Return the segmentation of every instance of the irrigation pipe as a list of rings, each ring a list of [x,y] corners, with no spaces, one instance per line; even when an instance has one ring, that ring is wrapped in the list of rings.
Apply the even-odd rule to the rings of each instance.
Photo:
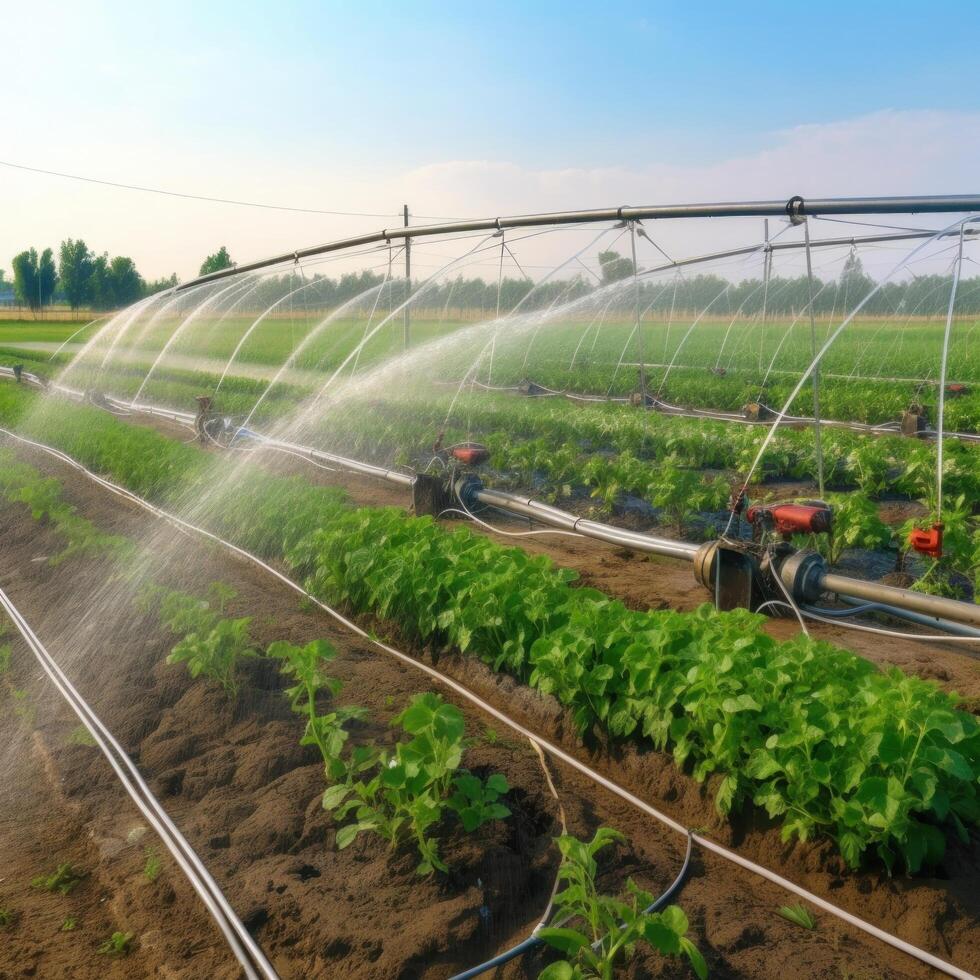
[[[259,567],[322,610],[347,629],[397,660],[426,675],[519,734],[538,745],[544,752],[561,761],[589,780],[676,832],[687,836],[705,850],[793,894],[872,937],[958,980],[980,980],[980,978],[856,916],[773,871],[698,833],[692,833],[682,824],[579,760],[564,749],[538,735],[455,680],[432,667],[374,637],[351,620],[307,591],[295,581],[251,553],[211,532],[188,522],[154,505],[128,490],[102,478],[68,455],[54,448],[0,428],[0,433],[58,458],[106,489],[179,528],[207,539]]]
[[[277,980],[277,974],[260,948],[245,928],[199,857],[176,827],[149,788],[125,751],[74,687],[5,592],[0,588],[0,604],[14,624],[49,678],[93,738],[136,806],[156,832],[204,903],[249,980]]]
[[[543,920],[535,928],[529,937],[508,950],[479,965],[453,976],[449,980],[468,980],[496,969],[538,947],[544,945],[544,941],[536,934],[548,924]],[[693,849],[693,835],[689,833],[687,839],[687,845],[682,867],[673,881],[664,892],[642,911],[646,914],[653,914],[665,906],[679,890],[686,878]],[[568,917],[555,925],[560,926],[570,921],[572,917]],[[594,950],[600,945],[602,939],[591,945]]]

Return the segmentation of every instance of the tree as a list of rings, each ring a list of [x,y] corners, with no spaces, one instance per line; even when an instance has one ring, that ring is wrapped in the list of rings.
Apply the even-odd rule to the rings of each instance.
[[[175,287],[178,283],[178,279],[176,273],[172,273],[171,276],[149,281],[145,285],[144,290],[144,294],[148,296]]]
[[[116,308],[125,307],[138,300],[144,295],[144,281],[138,272],[132,259],[124,256],[115,256],[109,265],[109,282],[112,299],[112,306]]]
[[[89,279],[88,283],[89,301],[94,309],[103,310],[110,308],[113,304],[109,267],[109,261],[108,252],[97,256],[92,259]]]
[[[61,287],[72,310],[76,311],[81,304],[90,298],[90,284],[93,262],[93,256],[84,241],[70,238],[60,244],[59,274]]]
[[[634,273],[634,266],[631,259],[622,256],[611,250],[598,253],[598,259],[601,269],[603,285],[608,284],[631,277]]]
[[[846,302],[852,306],[866,296],[875,286],[874,281],[864,272],[862,262],[859,256],[853,250],[845,260],[840,277],[841,294],[846,298]]]
[[[201,266],[199,274],[203,276],[214,272],[233,267],[234,264],[229,255],[225,246],[221,246],[218,252],[208,256]]]
[[[35,316],[51,300],[57,280],[57,274],[51,248],[45,249],[39,259],[36,249],[32,248],[15,256],[13,260],[14,288],[19,301],[30,308]]]

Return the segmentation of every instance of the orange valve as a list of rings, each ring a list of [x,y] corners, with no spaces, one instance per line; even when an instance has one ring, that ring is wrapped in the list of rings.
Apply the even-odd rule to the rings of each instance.
[[[485,446],[478,444],[472,443],[458,446],[452,448],[451,453],[454,459],[466,465],[477,465],[488,460],[490,455],[489,451]]]
[[[825,506],[794,504],[780,504],[769,506],[750,506],[745,516],[750,524],[768,527],[788,538],[794,534],[822,533],[831,531],[831,510]]]
[[[908,541],[912,548],[919,553],[937,559],[941,558],[943,554],[943,536],[944,524],[935,522],[929,530],[916,528],[909,533]]]

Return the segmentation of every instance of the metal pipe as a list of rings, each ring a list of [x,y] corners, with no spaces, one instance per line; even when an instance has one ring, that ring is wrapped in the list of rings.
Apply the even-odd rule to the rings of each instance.
[[[576,532],[607,543],[645,553],[653,553],[693,562],[702,546],[627,530],[578,517],[571,513],[527,497],[481,487],[474,494],[475,499],[487,505],[537,521],[542,524]],[[973,604],[856,579],[823,571],[815,582],[820,591],[833,592],[847,597],[885,604],[927,616],[932,621],[939,619],[968,624],[980,628],[980,606]],[[293,443],[268,438],[249,430],[241,430],[265,445],[304,455],[403,486],[413,486],[415,476]],[[193,421],[194,415],[148,406],[139,406],[113,399],[113,403],[134,410]]]
[[[925,626],[938,629],[954,635],[980,638],[980,629],[938,618],[924,615],[883,603],[868,603],[845,596],[841,599],[851,607],[845,610],[831,610],[815,607],[802,606],[803,609],[810,609],[825,616],[841,617],[869,612],[879,612]]]
[[[852,598],[890,605],[935,619],[946,619],[980,628],[980,605],[889,586],[876,582],[855,579],[829,572],[823,572],[817,579],[817,587],[822,591],[835,593]]]
[[[174,287],[179,291],[241,273],[256,271],[287,262],[361,246],[402,239],[478,231],[498,231],[502,229],[646,219],[775,216],[788,217],[812,215],[946,213],[980,211],[980,195],[952,195],[948,196],[818,199],[807,201],[797,195],[787,201],[742,202],[610,208],[479,219],[381,230],[302,249],[198,277]]]
[[[567,530],[633,550],[678,558],[693,562],[700,546],[684,542],[631,531],[577,517],[573,514],[528,498],[501,491],[483,488],[473,494],[481,503],[536,520],[540,523]]]
[[[764,243],[757,245],[745,246],[689,257],[644,270],[641,276],[647,276],[680,267],[749,254],[763,250],[768,253],[805,248],[805,242],[799,241]],[[892,233],[888,234],[842,237],[811,240],[810,247],[839,247],[865,244],[886,243],[922,239],[933,237],[945,238],[959,235],[959,231],[935,231],[925,230],[920,232]],[[967,232],[966,239],[980,237],[980,233]]]

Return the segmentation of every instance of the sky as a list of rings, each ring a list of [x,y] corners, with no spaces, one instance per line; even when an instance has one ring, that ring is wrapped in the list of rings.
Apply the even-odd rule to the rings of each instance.
[[[699,3],[455,2],[289,2],[35,2],[1,7],[5,35],[23,42],[5,45],[0,161],[154,188],[301,208],[363,212],[365,216],[314,215],[200,202],[103,187],[0,166],[0,269],[25,247],[56,247],[64,237],[81,237],[97,252],[131,255],[145,276],[194,276],[203,257],[223,243],[239,262],[397,223],[404,202],[418,221],[564,209],[706,200],[980,192],[980,86],[975,69],[980,3],[944,2]],[[717,223],[661,231],[673,249],[708,251],[749,232]],[[546,264],[559,254],[543,244],[537,258]]]

